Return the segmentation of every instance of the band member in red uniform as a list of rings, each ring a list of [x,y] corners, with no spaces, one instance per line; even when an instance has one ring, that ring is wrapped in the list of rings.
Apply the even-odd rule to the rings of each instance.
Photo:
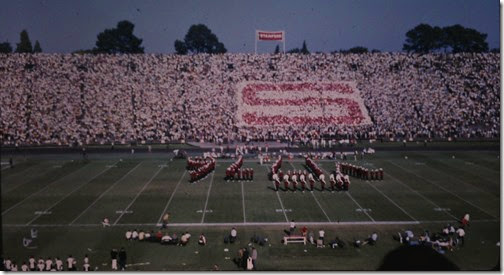
[[[321,189],[324,190],[325,190],[325,186],[326,184],[325,180],[325,176],[322,172],[319,176],[319,180],[321,184]]]
[[[296,191],[297,190],[297,186],[298,180],[297,182],[298,176],[296,171],[294,171],[291,177],[293,187],[293,191]]]
[[[253,168],[250,168],[250,180],[253,181],[254,173],[254,172]]]
[[[342,189],[343,183],[343,175],[341,173],[337,173],[336,177],[337,189],[340,190]]]
[[[383,180],[384,176],[384,172],[382,168],[380,168],[379,171],[379,179],[382,180]]]
[[[249,172],[248,168],[244,168],[246,169],[243,169],[243,178],[244,182],[246,179],[248,182],[249,178]]]

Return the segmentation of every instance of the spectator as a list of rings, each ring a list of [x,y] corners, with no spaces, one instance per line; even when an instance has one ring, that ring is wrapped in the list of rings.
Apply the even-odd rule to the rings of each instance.
[[[230,243],[234,243],[237,238],[237,231],[235,227],[234,226],[231,230],[229,237],[229,241]]]
[[[199,237],[198,244],[201,245],[205,246],[207,242],[206,238],[202,232]]]
[[[111,254],[111,268],[112,270],[116,270],[118,269],[117,262],[118,253],[117,249],[113,248],[111,251],[110,256]]]
[[[181,236],[179,244],[180,246],[184,246],[187,245],[188,242],[191,236],[187,231]]]
[[[119,260],[119,267],[121,271],[124,271],[126,267],[127,255],[125,250],[122,246],[118,254]]]

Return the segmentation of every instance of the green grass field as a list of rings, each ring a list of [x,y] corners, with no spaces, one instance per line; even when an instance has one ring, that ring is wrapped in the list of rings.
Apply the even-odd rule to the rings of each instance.
[[[16,260],[19,265],[31,255],[38,257],[59,257],[65,259],[70,253],[75,257],[81,270],[84,254],[88,254],[92,265],[104,271],[110,270],[110,249],[124,247],[128,254],[129,270],[210,270],[215,263],[223,270],[239,270],[232,260],[240,247],[247,246],[251,235],[256,234],[268,237],[270,243],[258,249],[258,270],[376,270],[387,253],[401,246],[391,238],[400,230],[411,229],[417,235],[427,229],[436,233],[448,222],[456,223],[466,212],[471,214],[471,225],[466,231],[466,245],[444,255],[462,270],[487,270],[495,267],[500,258],[500,247],[495,244],[500,241],[500,161],[498,151],[465,152],[381,152],[357,161],[350,157],[349,162],[372,168],[383,168],[386,174],[383,181],[364,181],[353,178],[349,192],[316,191],[312,192],[272,191],[272,183],[266,178],[270,164],[261,166],[255,160],[247,159],[242,167],[255,168],[254,182],[227,182],[222,178],[231,160],[218,160],[216,172],[196,183],[188,183],[189,175],[185,170],[185,160],[171,160],[168,154],[90,154],[90,161],[84,161],[77,155],[64,155],[32,156],[16,159],[15,168],[8,168],[8,159],[2,159],[1,183],[2,193],[3,252],[5,257]],[[283,245],[280,241],[291,219],[295,220],[299,228],[305,225],[316,235],[320,227],[326,230],[326,241],[337,236],[350,243],[354,238],[364,239],[375,230],[380,238],[377,245],[354,248],[349,245],[343,249],[317,248],[310,245],[295,244]],[[125,241],[124,234],[127,229],[156,230],[164,212],[171,212],[170,225],[167,231],[181,233],[189,230],[193,237],[187,247],[163,246],[156,243]],[[38,228],[39,235],[33,247],[25,248],[22,243],[24,237],[30,237],[30,228]],[[223,239],[233,225],[237,227],[239,239],[235,244],[224,244]],[[282,170],[303,169],[304,159],[283,162]],[[210,243],[204,247],[197,246],[197,238],[203,231]],[[316,161],[327,172],[334,169],[334,161]],[[113,225],[103,229],[100,222],[107,216]]]

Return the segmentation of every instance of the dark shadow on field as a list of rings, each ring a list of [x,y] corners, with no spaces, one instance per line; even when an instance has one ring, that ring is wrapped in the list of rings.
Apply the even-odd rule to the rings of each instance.
[[[379,271],[460,271],[459,267],[444,256],[440,254],[430,247],[422,246],[402,246],[386,254],[378,270]]]
[[[274,187],[269,186],[266,188],[274,191],[276,191]]]

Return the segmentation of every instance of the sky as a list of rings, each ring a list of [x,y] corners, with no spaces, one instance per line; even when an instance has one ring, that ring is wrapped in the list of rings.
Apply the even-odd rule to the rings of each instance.
[[[327,52],[359,46],[385,51],[401,51],[406,32],[421,23],[442,27],[457,24],[488,34],[487,41],[490,48],[500,48],[500,3],[494,0],[314,0],[174,0],[168,1],[146,0],[4,0],[0,9],[0,42],[8,41],[14,49],[19,40],[19,34],[23,29],[27,30],[33,45],[38,39],[44,52],[57,53],[68,53],[81,49],[92,49],[95,45],[97,34],[108,28],[114,28],[119,21],[128,20],[135,24],[134,34],[142,40],[146,53],[174,53],[174,40],[182,40],[191,25],[201,23],[207,25],[231,53],[241,52],[254,53],[255,30],[286,30],[286,49],[301,48],[304,39],[310,52]],[[259,42],[258,53],[272,52],[277,44],[273,42]]]

